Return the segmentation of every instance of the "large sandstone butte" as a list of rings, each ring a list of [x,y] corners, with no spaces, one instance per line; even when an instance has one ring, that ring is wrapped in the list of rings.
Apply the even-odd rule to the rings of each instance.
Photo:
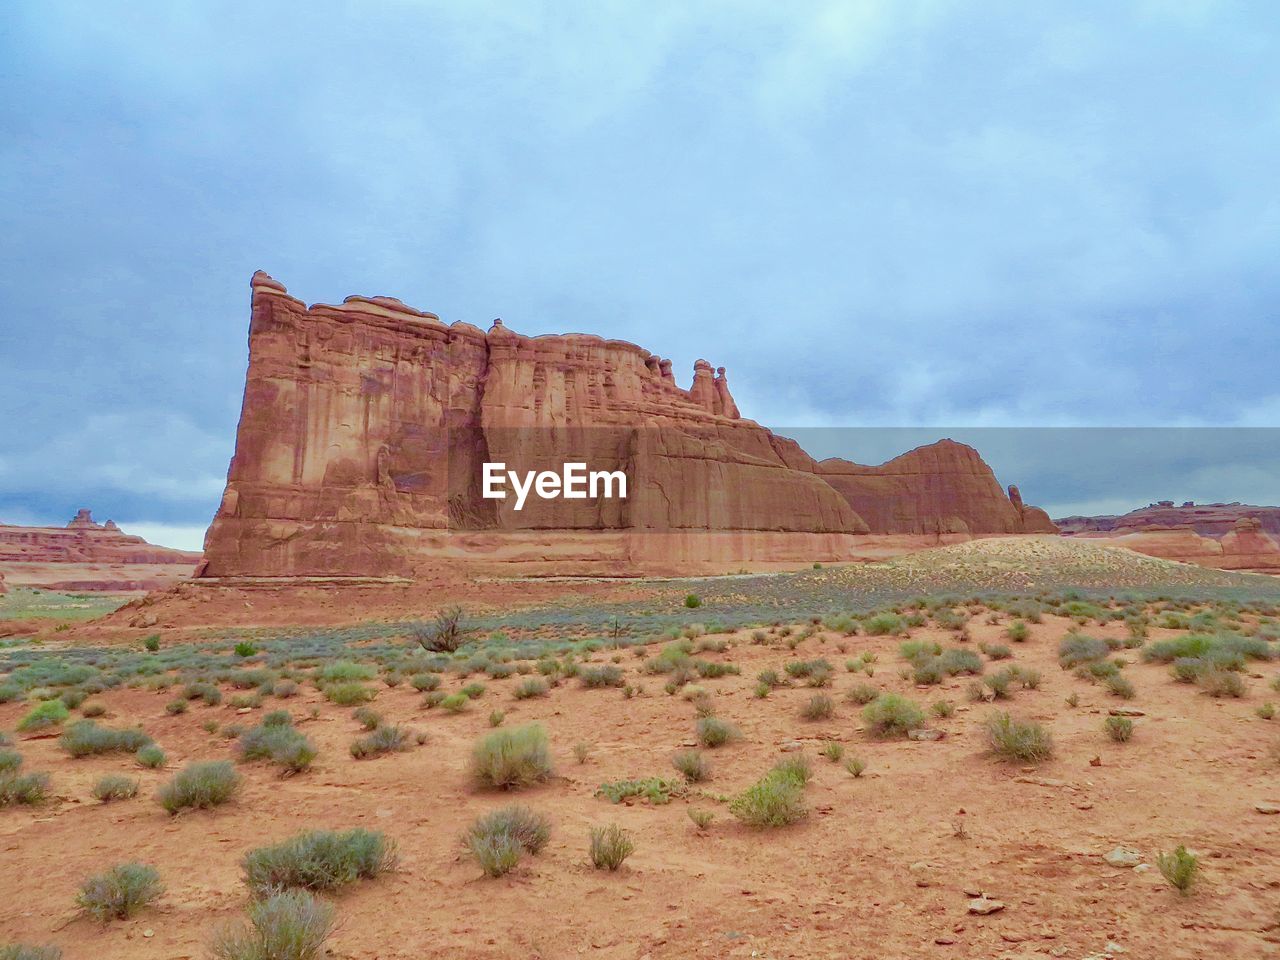
[[[1198,504],[1189,501],[1176,506],[1173,501],[1160,501],[1122,515],[1072,516],[1056,521],[1066,536],[1108,538],[1144,554],[1224,569],[1280,572],[1280,507],[1229,503]]]
[[[126,534],[111,520],[102,525],[94,521],[89,509],[82,509],[63,527],[37,527],[0,524],[0,583],[7,577],[10,586],[18,585],[78,591],[93,590],[117,590],[122,591],[155,589],[190,576],[201,558],[200,554],[153,545],[141,537]]]
[[[869,533],[952,536],[1055,531],[1046,514],[1003,491],[975,450],[949,440],[920,448],[876,468],[838,460],[816,462],[795,443],[741,417],[723,370],[699,359],[690,389],[677,386],[669,361],[627,342],[579,334],[525,337],[496,322],[487,332],[463,322],[449,324],[388,297],[349,297],[340,306],[304,304],[264,272],[253,276],[249,365],[237,440],[224,496],[206,538],[200,577],[415,577],[447,567],[475,572],[594,574],[717,572],[748,563],[835,561],[857,555],[859,536]],[[482,463],[499,461],[523,472],[582,460],[594,470],[623,470],[630,480],[627,499],[529,501],[524,508],[481,496]]]

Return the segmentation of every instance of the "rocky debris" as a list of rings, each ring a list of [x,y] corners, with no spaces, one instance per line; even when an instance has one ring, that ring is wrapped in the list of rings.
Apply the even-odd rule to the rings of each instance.
[[[982,896],[969,901],[967,908],[970,914],[981,915],[990,915],[1002,911],[1006,908],[1006,904],[1000,901],[992,899]]]
[[[1255,804],[1255,811],[1264,815],[1275,815],[1280,814],[1280,803],[1266,802],[1259,802]]]
[[[580,574],[719,572],[745,561],[793,562],[849,559],[861,533],[986,534],[1056,531],[1043,513],[1010,498],[974,449],[949,440],[919,448],[878,467],[812,459],[795,443],[741,417],[723,369],[699,358],[689,390],[676,385],[669,361],[630,343],[581,334],[524,337],[496,320],[488,332],[466,323],[450,324],[389,297],[348,297],[341,305],[305,304],[260,270],[253,276],[248,372],[234,458],[197,577],[324,576],[420,577],[466,563],[471,573]],[[522,505],[482,496],[482,464],[495,462],[522,474],[580,461],[593,471],[622,471],[628,478],[627,498],[529,499]]]
[[[1113,716],[1134,718],[1146,716],[1145,712],[1139,709],[1130,707],[1113,707],[1108,710],[1109,715]]]
[[[913,741],[935,741],[943,739],[945,735],[944,731],[931,728],[919,728],[908,731],[908,738]]]
[[[1142,861],[1142,857],[1138,852],[1122,847],[1117,847],[1104,855],[1104,860],[1111,866],[1122,868],[1130,868],[1137,867]]]

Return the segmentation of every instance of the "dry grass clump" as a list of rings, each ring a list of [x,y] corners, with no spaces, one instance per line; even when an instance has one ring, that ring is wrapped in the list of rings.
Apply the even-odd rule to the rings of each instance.
[[[1037,722],[1014,719],[1007,713],[995,712],[986,719],[985,728],[988,744],[994,754],[1004,760],[1026,762],[1038,762],[1051,758],[1053,751],[1052,739],[1046,730]]]
[[[591,860],[595,868],[616,871],[629,856],[634,852],[635,846],[628,831],[613,823],[603,827],[591,827],[589,850]]]
[[[494,877],[502,876],[516,866],[524,854],[537,855],[549,840],[551,829],[549,818],[520,805],[512,805],[494,811],[479,818],[469,828],[464,837],[464,843],[487,876]]]
[[[553,771],[546,731],[538,723],[520,727],[497,730],[485,736],[473,750],[471,761],[472,778],[481,786],[503,789],[512,789],[531,785],[549,778]]]
[[[872,736],[882,738],[905,737],[910,730],[923,726],[925,718],[923,713],[918,706],[908,699],[897,694],[886,693],[880,695],[873,701],[865,706],[862,714],[864,722]]]
[[[1104,728],[1108,736],[1115,742],[1126,742],[1131,739],[1134,727],[1132,720],[1126,717],[1118,716],[1108,716],[1104,722]]]
[[[262,723],[241,733],[238,744],[238,752],[242,762],[267,760],[280,767],[282,776],[289,776],[309,769],[318,752],[314,744],[292,725],[292,720],[285,711],[273,711],[263,718]]]
[[[327,890],[375,877],[394,868],[397,861],[395,844],[380,832],[355,829],[347,831],[307,831],[276,845],[255,849],[241,860],[246,884],[255,897],[268,897],[288,889]]]
[[[112,868],[102,874],[91,877],[83,882],[76,900],[78,906],[88,915],[103,922],[113,919],[126,919],[159,897],[163,890],[159,874],[153,867],[138,863],[126,863]]]
[[[248,922],[224,927],[216,933],[210,949],[214,960],[315,960],[334,926],[334,907],[303,890],[288,890],[250,904]]]
[[[710,765],[703,754],[696,750],[686,750],[673,755],[672,764],[685,778],[689,783],[697,783],[704,782],[710,778]]]
[[[716,748],[741,739],[741,732],[732,724],[713,716],[698,718],[696,725],[696,733],[699,743],[708,748]]]
[[[123,775],[109,774],[101,777],[95,784],[92,790],[92,795],[97,799],[103,802],[131,799],[137,795],[140,786],[139,781]]]
[[[0,960],[62,960],[63,954],[61,948],[51,945],[41,946],[27,945],[15,943],[0,944]]]
[[[50,777],[43,773],[33,773],[20,775],[15,772],[0,776],[0,808],[16,805],[34,806],[43,803],[48,797],[50,790]]]
[[[804,720],[814,721],[830,719],[834,715],[835,709],[834,702],[831,697],[823,693],[817,693],[812,696],[801,709],[801,715]]]
[[[206,809],[221,805],[232,799],[242,786],[242,780],[230,761],[203,761],[189,764],[160,789],[157,798],[162,807],[172,815],[184,809]]]
[[[732,799],[729,805],[730,812],[745,824],[757,828],[774,828],[784,826],[801,820],[808,814],[803,795],[808,778],[807,763],[803,757],[781,763],[754,784]]]
[[[403,728],[393,725],[379,726],[366,736],[360,737],[352,742],[349,749],[352,756],[357,759],[366,759],[396,752],[402,752],[410,749],[409,735]]]

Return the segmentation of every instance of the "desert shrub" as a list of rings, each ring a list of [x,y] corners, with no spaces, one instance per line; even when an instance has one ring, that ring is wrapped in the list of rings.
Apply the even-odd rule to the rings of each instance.
[[[1064,669],[1069,669],[1107,656],[1110,651],[1109,645],[1103,640],[1076,633],[1069,633],[1060,641],[1058,651],[1059,664]]]
[[[1172,676],[1177,682],[1186,683],[1195,683],[1198,679],[1201,672],[1208,667],[1208,662],[1200,658],[1180,657],[1173,661],[1170,668]]]
[[[425,651],[436,653],[454,653],[466,642],[467,629],[464,622],[464,615],[461,607],[454,606],[438,612],[433,623],[429,625],[423,624],[417,625],[410,630],[410,635]]]
[[[682,796],[686,789],[681,782],[672,778],[648,777],[648,778],[607,782],[602,784],[595,793],[616,804],[632,798],[643,798],[653,805],[666,805],[673,796]]]
[[[486,688],[483,684],[478,682],[465,685],[460,689],[459,693],[470,700],[477,699],[485,694]]]
[[[62,723],[69,718],[70,713],[65,703],[60,700],[54,699],[40,702],[27,712],[19,722],[16,729],[20,732],[29,732],[42,729]]]
[[[845,762],[845,768],[853,777],[857,778],[861,777],[866,768],[866,764],[864,760],[860,758],[854,757]]]
[[[862,717],[872,735],[880,738],[903,737],[911,730],[922,726],[924,722],[924,714],[913,702],[897,694],[885,693],[864,707]]]
[[[706,830],[715,819],[715,814],[711,811],[699,808],[693,808],[687,808],[687,814],[698,830]]]
[[[801,715],[804,720],[814,721],[830,719],[834,714],[834,702],[830,696],[822,693],[813,695],[804,705],[801,710]]]
[[[1132,683],[1125,677],[1118,673],[1107,678],[1104,685],[1110,693],[1123,699],[1133,699],[1136,695],[1136,690]]]
[[[195,682],[185,686],[182,694],[187,700],[200,699],[208,706],[218,706],[222,701],[223,695],[219,688],[210,683],[204,682]]]
[[[696,735],[699,743],[708,748],[716,748],[741,739],[741,733],[735,726],[714,716],[699,718],[696,722]]]
[[[450,713],[460,713],[467,709],[472,699],[462,692],[458,692],[444,697],[439,702],[440,707]]]
[[[102,874],[91,877],[83,882],[76,900],[77,904],[86,914],[102,922],[114,919],[126,919],[159,897],[163,890],[158,871],[153,867],[138,863],[126,863],[114,867]]]
[[[572,752],[576,761],[580,764],[584,764],[590,755],[591,749],[590,745],[584,742],[576,742],[572,748]]]
[[[864,631],[871,636],[899,635],[905,633],[907,629],[905,622],[902,617],[891,613],[881,613],[866,619],[863,623]]]
[[[1037,670],[1020,668],[1017,673],[1017,677],[1024,689],[1038,689],[1042,681],[1042,674]]]
[[[548,684],[539,677],[526,677],[513,691],[513,697],[518,700],[528,699],[547,696],[549,689]]]
[[[796,753],[779,761],[772,770],[775,774],[795,780],[802,785],[807,784],[812,777],[812,766],[808,757],[801,753]]]
[[[1028,762],[1038,762],[1052,757],[1053,747],[1051,736],[1038,722],[1013,719],[1008,713],[997,712],[989,716],[984,724],[988,745],[995,755],[1004,760]]]
[[[7,750],[0,750],[0,776],[3,776],[15,773],[21,767],[23,760],[20,754],[15,751]]]
[[[982,652],[992,660],[1002,660],[1012,658],[1012,651],[1007,645],[999,644],[983,644],[981,647]]]
[[[273,696],[282,699],[290,698],[296,695],[298,691],[298,686],[295,681],[288,679],[282,679],[274,683],[271,690]]]
[[[178,698],[167,703],[165,707],[166,713],[173,715],[178,715],[186,713],[188,709],[188,701],[182,698]]]
[[[1026,623],[1021,620],[1014,620],[1005,630],[1005,634],[1008,639],[1015,642],[1022,642],[1026,641],[1029,635],[1029,629]]]
[[[548,818],[523,806],[512,805],[491,812],[473,822],[464,837],[464,842],[487,876],[495,877],[503,875],[515,867],[524,853],[536,856],[550,839],[551,826]]]
[[[672,758],[673,766],[691,783],[706,781],[710,776],[710,766],[705,757],[699,750],[686,750],[678,753]]]
[[[433,673],[417,673],[410,677],[410,685],[420,692],[426,692],[437,689],[440,685],[442,680],[439,674]]]
[[[1185,846],[1179,845],[1175,850],[1169,853],[1162,852],[1156,855],[1156,864],[1163,877],[1181,893],[1185,894],[1190,888],[1197,876],[1199,865],[1198,857],[1188,851]]]
[[[81,720],[67,728],[59,740],[59,744],[70,756],[77,758],[114,752],[135,752],[152,743],[151,737],[139,730],[116,730],[100,727],[91,720]]]
[[[370,879],[394,868],[397,861],[395,844],[382,833],[358,828],[346,831],[307,831],[275,845],[251,850],[242,860],[245,883],[255,897],[268,897],[288,889],[327,890],[347,885],[362,879]]]
[[[400,752],[410,749],[408,733],[399,726],[389,725],[378,727],[367,735],[359,738],[352,742],[349,749],[352,756],[357,759],[366,759],[394,752]]]
[[[968,674],[974,675],[983,673],[984,664],[980,656],[972,651],[959,648],[953,648],[943,652],[938,659],[939,666],[949,676]]]
[[[788,676],[794,679],[801,679],[810,678],[816,675],[830,675],[833,670],[831,663],[823,658],[809,661],[791,661],[786,664],[784,669]]]
[[[238,709],[247,708],[254,709],[259,708],[262,704],[262,698],[260,694],[256,693],[232,696],[229,702],[230,706]]]
[[[248,641],[240,641],[235,644],[233,651],[238,658],[246,658],[254,656],[257,652],[256,646]]]
[[[686,608],[693,609],[700,607],[702,603],[701,598],[695,594],[687,594],[683,601]]]
[[[1197,679],[1198,685],[1209,695],[1215,697],[1228,697],[1239,698],[1245,695],[1245,682],[1238,673],[1216,667],[1207,667],[1199,672]]]
[[[483,737],[473,750],[471,761],[471,775],[479,785],[500,789],[511,789],[530,785],[544,780],[551,776],[552,766],[546,732],[539,724],[531,724],[514,728],[497,730]]]
[[[135,758],[140,765],[152,769],[161,768],[166,762],[166,756],[161,748],[154,744],[149,744],[136,751]]]
[[[1132,720],[1126,717],[1118,716],[1108,716],[1104,722],[1104,727],[1107,734],[1114,742],[1126,742],[1131,739],[1134,726]]]
[[[58,698],[70,709],[77,709],[85,700],[88,696],[84,691],[73,688],[62,691]]]
[[[241,778],[229,761],[203,761],[189,764],[159,790],[158,800],[162,807],[172,815],[184,809],[208,809],[225,803],[232,799],[241,787]]]
[[[848,690],[846,694],[846,699],[856,704],[863,705],[869,704],[878,698],[881,694],[880,689],[870,684],[857,684]]]
[[[361,707],[353,711],[353,718],[367,731],[375,730],[382,722],[382,716],[368,707]]]
[[[340,706],[354,706],[374,700],[375,692],[371,689],[358,682],[340,682],[325,686],[323,690],[324,694],[329,701]]]
[[[114,774],[108,774],[98,779],[92,790],[92,795],[103,803],[117,800],[131,799],[137,795],[140,786],[139,781],[122,775]]]
[[[50,781],[48,775],[43,773],[34,773],[19,775],[14,774],[0,776],[0,808],[15,805],[26,805],[31,806],[43,803],[48,797],[50,789]]]
[[[634,851],[635,847],[629,832],[614,823],[603,827],[592,827],[590,831],[589,853],[593,866],[597,869],[605,869],[615,872]]]
[[[447,696],[442,690],[435,690],[429,691],[423,696],[422,702],[422,706],[427,709],[431,709],[441,705]]]
[[[1256,708],[1255,713],[1260,719],[1271,721],[1276,715],[1276,709],[1274,703],[1267,702],[1260,705]]]
[[[252,903],[248,910],[248,923],[223,927],[217,932],[211,945],[211,953],[214,960],[312,960],[321,955],[321,950],[334,925],[334,907],[303,890],[289,890]]]
[[[614,665],[603,665],[582,668],[579,673],[579,681],[583,687],[591,689],[622,686],[624,682],[622,669]]]
[[[267,760],[281,768],[281,774],[287,776],[309,769],[317,754],[316,746],[290,722],[280,723],[278,713],[274,718],[270,715],[259,725],[243,731],[240,735],[238,745],[239,757],[242,762]]]
[[[757,828],[775,828],[791,824],[807,816],[807,808],[804,802],[804,783],[795,777],[775,769],[732,799],[729,805],[730,813],[749,826]]]
[[[81,710],[82,716],[86,718],[95,718],[104,716],[107,711],[105,705],[96,702],[84,704]]]
[[[844,745],[836,741],[828,741],[822,748],[820,754],[833,763],[839,763],[843,758],[845,750]]]

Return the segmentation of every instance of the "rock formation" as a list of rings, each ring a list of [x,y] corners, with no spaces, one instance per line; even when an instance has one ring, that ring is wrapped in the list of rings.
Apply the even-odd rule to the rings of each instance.
[[[525,338],[496,320],[487,332],[461,321],[451,325],[389,297],[349,297],[340,305],[307,305],[288,294],[283,284],[260,272],[253,276],[248,370],[241,419],[222,503],[207,534],[200,577],[414,576],[442,567],[536,573],[708,572],[748,561],[834,561],[850,555],[851,539],[865,532],[989,534],[1053,529],[1041,512],[1010,501],[974,450],[949,441],[914,451],[879,468],[841,461],[815,462],[795,444],[740,416],[723,369],[699,359],[689,391],[676,385],[669,361],[627,342],[579,334]],[[529,500],[524,507],[481,496],[482,463],[500,462],[513,471],[555,469],[573,460],[597,470],[622,470],[630,482],[627,499]]]
[[[1224,569],[1272,572],[1280,569],[1280,508],[1232,503],[1198,504],[1186,502],[1177,507],[1172,501],[1160,501],[1123,515],[1075,516],[1056,521],[1065,535],[1095,538],[1106,537],[1145,554]]]
[[[82,509],[63,527],[34,527],[0,524],[0,581],[7,575],[10,585],[37,586],[51,589],[86,590],[136,590],[151,589],[190,576],[200,559],[200,554],[153,545],[141,537],[124,534],[114,522],[96,523],[88,509]]]

